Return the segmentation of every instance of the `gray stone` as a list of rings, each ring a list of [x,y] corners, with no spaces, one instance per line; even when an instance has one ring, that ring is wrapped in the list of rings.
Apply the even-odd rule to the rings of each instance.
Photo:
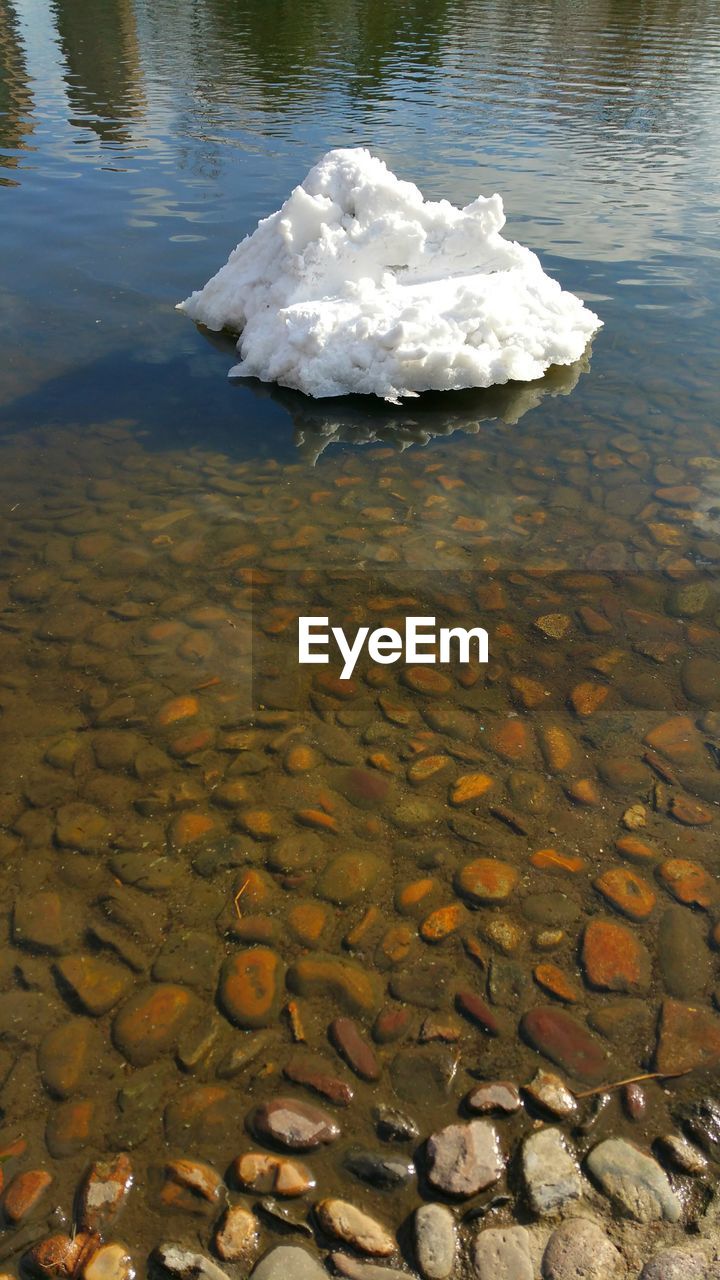
[[[670,995],[691,1000],[703,993],[711,978],[711,967],[710,956],[701,924],[685,906],[669,906],[663,914],[658,934],[658,959],[664,988]]]
[[[471,1090],[465,1098],[465,1105],[471,1112],[485,1114],[496,1112],[506,1114],[511,1114],[519,1109],[521,1105],[520,1093],[516,1085],[510,1082],[500,1081],[482,1083]]]
[[[625,1269],[618,1251],[601,1228],[593,1221],[583,1218],[571,1218],[562,1223],[553,1233],[548,1242],[542,1259],[541,1272],[543,1280],[615,1280],[625,1274]]]
[[[182,1280],[229,1280],[228,1274],[215,1263],[201,1254],[196,1253],[182,1245],[171,1243],[158,1245],[152,1256],[172,1275]],[[308,1280],[318,1280],[318,1277],[308,1274]]]
[[[676,1223],[681,1217],[681,1204],[660,1165],[651,1157],[623,1139],[609,1139],[602,1142],[591,1151],[587,1159],[588,1169],[605,1194],[611,1199],[622,1214],[639,1222],[647,1222],[663,1218]]]
[[[705,1172],[708,1166],[708,1162],[702,1151],[681,1134],[668,1134],[659,1138],[657,1144],[665,1161],[676,1169],[691,1175],[697,1175]]]
[[[339,1252],[332,1252],[328,1259],[336,1273],[350,1280],[414,1280],[413,1276],[406,1271],[362,1261],[351,1255]],[[294,1276],[287,1276],[285,1280],[294,1280]],[[324,1273],[326,1280],[328,1273]]]
[[[522,1152],[523,1173],[528,1199],[533,1212],[542,1216],[552,1214],[560,1210],[569,1202],[580,1198],[583,1194],[582,1179],[576,1162],[568,1150],[561,1132],[557,1129],[547,1128],[529,1136],[525,1141]]]
[[[449,1209],[439,1204],[424,1204],[417,1210],[414,1218],[415,1250],[419,1268],[425,1280],[445,1280],[452,1275],[455,1265],[457,1242],[455,1220]]]
[[[642,1270],[640,1280],[717,1280],[720,1275],[720,1265],[708,1263],[706,1252],[699,1246],[671,1248],[664,1250],[647,1263]]]
[[[428,1166],[428,1180],[433,1186],[447,1194],[468,1197],[494,1184],[502,1175],[505,1165],[505,1158],[501,1153],[497,1134],[493,1125],[485,1120],[477,1120],[466,1124],[450,1125],[430,1136],[427,1146]]]
[[[530,1243],[528,1233],[524,1227],[516,1226],[508,1228],[490,1228],[483,1231],[476,1237],[472,1250],[472,1273],[476,1280],[533,1280],[534,1271],[530,1253]]]
[[[299,1246],[282,1245],[271,1249],[260,1261],[251,1273],[252,1280],[304,1280],[328,1280],[327,1272],[318,1259]]]

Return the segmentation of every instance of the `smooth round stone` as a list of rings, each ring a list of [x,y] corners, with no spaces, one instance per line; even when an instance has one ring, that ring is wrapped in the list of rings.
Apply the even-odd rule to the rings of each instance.
[[[390,992],[397,999],[411,1005],[434,1010],[443,1007],[448,999],[451,988],[456,976],[453,967],[446,962],[440,961],[429,961],[409,969],[394,973],[390,980]]]
[[[56,1097],[66,1098],[81,1090],[89,1070],[99,1059],[102,1051],[102,1040],[94,1024],[85,1018],[76,1017],[47,1033],[38,1048],[38,1064],[43,1082],[47,1090]]]
[[[266,946],[256,946],[231,956],[223,963],[218,991],[218,997],[221,1008],[233,1023],[247,1029],[254,1029],[271,1025],[276,1021],[282,986],[281,962],[276,952]]]
[[[533,1280],[534,1272],[530,1251],[530,1238],[525,1228],[520,1226],[503,1228],[486,1228],[477,1235],[472,1248],[472,1273],[475,1280]]]
[[[130,1254],[124,1245],[114,1243],[102,1245],[83,1265],[81,1273],[81,1280],[134,1280],[135,1272]]]
[[[720,704],[720,662],[710,658],[697,656],[690,658],[684,663],[681,674],[681,680],[684,692],[689,700],[705,706],[716,707]]]
[[[454,1216],[449,1209],[442,1205],[434,1204],[424,1204],[416,1212],[414,1218],[414,1240],[417,1263],[424,1280],[448,1280],[452,1276],[455,1265],[457,1249],[457,1234]]]
[[[126,968],[95,954],[80,954],[68,956],[57,962],[55,967],[62,984],[82,1007],[83,1011],[93,1016],[100,1016],[115,1006],[126,993],[132,984],[132,977]]]
[[[523,1015],[520,1025],[521,1032],[535,1048],[570,1075],[591,1084],[600,1082],[607,1070],[607,1054],[603,1045],[583,1026],[565,1011],[551,1006],[538,1006]]]
[[[446,1194],[466,1198],[474,1195],[497,1182],[504,1172],[505,1158],[501,1152],[497,1132],[492,1124],[485,1120],[476,1120],[466,1124],[456,1124],[447,1126],[431,1135],[427,1144],[427,1177],[431,1185]]]
[[[380,1004],[381,990],[379,982],[375,974],[353,961],[327,954],[316,953],[300,957],[289,969],[287,975],[287,987],[298,995],[324,997],[353,1014],[367,1014],[376,1012]]]
[[[531,894],[523,898],[520,905],[523,914],[528,921],[539,925],[566,928],[572,925],[577,919],[580,913],[580,906],[576,901],[563,893],[558,891],[553,893],[541,893]]]
[[[623,914],[636,921],[644,920],[651,914],[656,902],[656,894],[648,882],[635,872],[625,867],[615,867],[602,874],[593,882],[595,887],[611,905]]]
[[[578,1217],[567,1220],[558,1227],[550,1237],[543,1256],[541,1270],[543,1280],[614,1280],[625,1272],[620,1254],[602,1229],[595,1223],[588,1219]]]
[[[257,1265],[251,1273],[251,1280],[328,1280],[328,1274],[321,1262],[299,1245],[280,1245],[270,1250]]]
[[[79,935],[80,925],[75,909],[65,897],[53,891],[41,891],[35,894],[20,895],[16,901],[13,913],[13,942],[34,951],[54,953],[61,953],[71,948]]]
[[[370,891],[384,868],[383,860],[374,854],[359,852],[342,854],[330,863],[320,877],[317,886],[317,891],[320,897],[341,906],[350,904],[362,898]]]
[[[674,1223],[680,1219],[682,1210],[681,1202],[671,1187],[666,1174],[654,1159],[623,1139],[607,1139],[594,1148],[587,1158],[587,1166],[594,1179],[623,1215],[639,1222],[647,1222],[663,1219]]]
[[[374,1051],[352,1019],[341,1017],[333,1020],[328,1031],[330,1041],[355,1073],[362,1079],[368,1081],[377,1081],[381,1073],[381,1067]]]
[[[376,769],[368,769],[353,767],[342,771],[337,780],[337,790],[356,807],[375,811],[380,810],[392,795],[392,784],[390,778]]]
[[[700,922],[685,906],[671,906],[664,913],[661,919],[658,935],[658,959],[664,989],[672,996],[690,1000],[702,995],[711,980],[712,973],[710,953],[706,944],[705,931]]]
[[[519,872],[515,867],[498,859],[482,857],[467,864],[458,871],[456,878],[456,886],[459,892],[474,902],[481,904],[494,905],[506,902],[513,892],[519,882]]]
[[[319,1223],[323,1231],[360,1252],[373,1256],[386,1257],[394,1253],[396,1248],[395,1238],[384,1226],[349,1202],[334,1198],[328,1198],[316,1203],[315,1212]]]
[[[478,1114],[488,1114],[492,1113],[511,1114],[519,1110],[521,1103],[520,1093],[516,1085],[509,1082],[500,1081],[494,1082],[481,1083],[470,1091],[465,1098],[465,1106],[472,1112]]]
[[[259,1137],[269,1140],[290,1150],[309,1151],[333,1141],[339,1136],[340,1128],[328,1114],[319,1108],[295,1099],[280,1097],[260,1105],[255,1111],[252,1118],[252,1127]]]
[[[184,1027],[196,1009],[196,1000],[187,989],[170,984],[158,984],[143,988],[128,1000],[115,1017],[112,1032],[115,1045],[133,1066],[145,1066],[164,1053],[174,1048]]]
[[[224,1261],[239,1262],[247,1262],[255,1251],[258,1240],[258,1224],[254,1214],[242,1205],[232,1205],[227,1208],[215,1233],[214,1246],[219,1257]]]
[[[720,1268],[709,1265],[707,1254],[701,1245],[692,1245],[688,1247],[682,1246],[665,1249],[644,1265],[639,1280],[716,1280],[720,1273]]]

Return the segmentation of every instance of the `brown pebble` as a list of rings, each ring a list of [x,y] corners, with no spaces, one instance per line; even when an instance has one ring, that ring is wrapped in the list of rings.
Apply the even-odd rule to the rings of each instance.
[[[646,1095],[641,1085],[636,1083],[624,1085],[622,1091],[622,1101],[624,1109],[628,1117],[634,1121],[638,1121],[642,1119],[645,1113],[647,1104]]]
[[[2,1198],[2,1207],[6,1217],[13,1224],[19,1223],[36,1209],[54,1179],[46,1170],[30,1170],[17,1174],[8,1185]]]
[[[361,1034],[355,1022],[351,1018],[339,1017],[331,1022],[328,1032],[330,1040],[339,1053],[360,1078],[370,1082],[380,1079],[381,1069],[377,1058],[370,1045]]]

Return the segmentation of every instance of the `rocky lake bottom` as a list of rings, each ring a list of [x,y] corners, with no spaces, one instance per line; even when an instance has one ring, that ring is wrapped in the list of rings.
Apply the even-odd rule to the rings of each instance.
[[[3,552],[0,568],[0,844],[5,932],[0,969],[2,1263],[7,1274],[126,1280],[135,1275],[317,1280],[329,1270],[353,1280],[526,1280],[693,1279],[720,1275],[720,1098],[720,894],[716,869],[720,781],[720,468],[710,427],[678,429],[656,404],[652,430],[632,433],[598,421],[556,430],[553,463],[533,429],[490,428],[458,447],[327,453],[321,467],[235,459],[219,452],[158,450],[130,420],[5,437],[0,470]],[[491,639],[489,664],[359,665],[347,681],[336,666],[297,666],[298,615],[330,615],[335,626],[401,626],[408,615],[435,615],[444,626],[485,625]]]

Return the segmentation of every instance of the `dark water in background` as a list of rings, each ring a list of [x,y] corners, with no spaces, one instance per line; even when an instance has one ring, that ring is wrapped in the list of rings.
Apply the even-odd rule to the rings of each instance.
[[[278,205],[324,151],[336,145],[367,145],[430,196],[461,203],[498,189],[506,202],[507,233],[538,250],[547,269],[593,304],[607,326],[596,340],[592,368],[568,403],[554,404],[552,412],[579,418],[602,411],[635,428],[647,412],[647,394],[666,393],[680,422],[716,410],[713,367],[718,343],[718,247],[720,17],[715,3],[465,3],[441,2],[255,4],[210,0],[189,4],[125,2],[2,0],[0,46],[2,74],[2,336],[5,355],[0,394],[4,421],[27,428],[46,421],[83,422],[119,416],[137,418],[159,443],[221,440],[243,455],[291,453],[293,416],[309,406],[224,384],[228,352],[214,349],[171,307],[217,269],[236,242]]]
[[[159,1196],[164,1156],[203,1156],[220,1171],[256,1141],[243,1127],[251,1106],[284,1090],[304,1099],[294,1058],[306,1048],[356,1089],[336,1146],[309,1156],[320,1194],[342,1194],[396,1227],[430,1192],[422,1178],[391,1194],[362,1186],[343,1163],[348,1146],[377,1147],[376,1102],[407,1107],[422,1136],[456,1116],[476,1078],[525,1080],[553,1062],[576,1088],[662,1067],[679,1082],[648,1085],[645,1117],[631,1123],[616,1091],[593,1128],[592,1101],[564,1129],[580,1160],[598,1138],[624,1133],[648,1149],[699,1097],[720,1057],[717,814],[720,801],[720,476],[717,375],[720,13],[715,3],[401,0],[186,0],[0,0],[0,859],[0,915],[0,1153],[22,1133],[19,1168],[49,1168],[56,1182],[41,1214],[4,1244],[3,1260],[71,1221],[74,1191],[91,1158],[131,1148],[137,1181],[119,1230],[141,1273],[156,1241],[175,1237],[212,1250],[212,1223]],[[226,378],[233,345],[201,334],[173,305],[203,282],[330,146],[368,145],[428,195],[460,203],[499,190],[511,235],[539,252],[546,269],[588,301],[606,323],[583,362],[532,385],[428,397],[398,409],[360,398],[324,402]],[[490,628],[492,664],[408,671],[363,663],[349,686],[296,662],[296,616],[328,611],[339,624],[398,624],[412,610]],[[233,1011],[225,969],[255,945],[272,951],[279,987],[263,1011]],[[327,1047],[327,1025],[349,1010],[376,1046],[381,1082],[358,1081]],[[470,1229],[528,1214],[514,1163],[505,1208],[465,1201]],[[716,1163],[697,1180],[673,1173],[686,1225],[698,1218],[718,1181]],[[488,999],[499,1027],[494,1039],[455,1013],[459,987]],[[524,1018],[541,1006],[571,1017],[574,1030],[532,1038]],[[525,1109],[501,1124],[503,1145],[515,1152],[537,1121]],[[144,1030],[171,985],[166,1039],[147,1045]],[[604,954],[588,955],[587,930],[600,914],[614,926]],[[467,884],[499,872],[467,863],[499,858],[508,893]],[[590,1031],[597,1061],[590,1075],[572,1054]],[[296,997],[308,1045],[295,1044],[286,1001]],[[386,1042],[383,1018],[402,1022],[403,1040]],[[283,1237],[263,1219],[259,1249]],[[238,1065],[259,1023],[263,1043]],[[294,1206],[304,1223],[312,1196]]]

